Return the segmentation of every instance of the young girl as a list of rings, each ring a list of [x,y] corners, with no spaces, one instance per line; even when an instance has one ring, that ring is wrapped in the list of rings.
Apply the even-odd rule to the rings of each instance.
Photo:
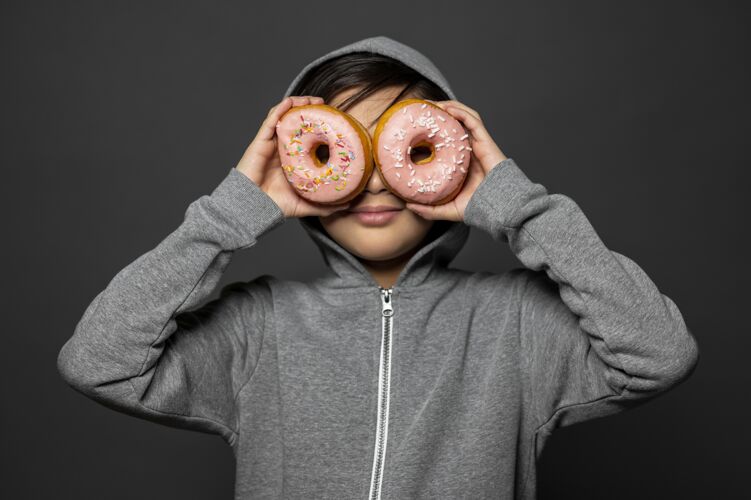
[[[514,160],[505,156],[487,131],[477,110],[459,102],[441,72],[420,51],[383,36],[360,40],[324,55],[307,65],[288,87],[285,98],[272,108],[240,161],[213,191],[189,204],[182,224],[154,248],[120,271],[87,308],[73,335],[60,351],[57,367],[65,380],[79,391],[111,408],[164,424],[218,434],[231,446],[237,461],[235,498],[535,498],[536,462],[549,435],[556,428],[615,413],[642,403],[683,381],[698,363],[698,348],[675,303],[661,292],[634,261],[606,247],[574,200],[562,194],[549,194],[543,185],[530,181]],[[331,208],[305,202],[288,183],[278,162],[275,124],[290,107],[310,103],[330,103],[361,121],[372,135],[377,118],[392,104],[410,96],[432,100],[463,123],[470,136],[472,151],[469,174],[461,193],[452,201],[436,208],[405,203],[386,189],[375,169],[363,192],[349,204]],[[328,267],[325,275],[309,282],[281,280],[266,274],[222,287],[220,297],[205,304],[235,251],[252,247],[260,237],[289,218],[296,218],[318,246]],[[466,240],[472,226],[507,244],[524,266],[499,274],[460,270],[447,267]],[[380,205],[399,212],[386,224],[363,223],[352,211]]]

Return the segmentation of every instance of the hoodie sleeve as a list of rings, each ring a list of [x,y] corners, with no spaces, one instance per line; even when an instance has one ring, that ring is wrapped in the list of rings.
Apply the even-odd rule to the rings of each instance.
[[[543,185],[531,182],[510,157],[492,169],[477,188],[465,210],[465,223],[487,231],[495,239],[509,243],[510,249],[524,265],[525,280],[520,305],[520,335],[524,399],[537,427],[548,430],[615,413],[638,404],[678,384],[693,372],[699,357],[697,342],[687,328],[676,304],[663,294],[635,262],[605,246],[578,205],[570,198],[561,194],[549,194]]]
[[[62,346],[57,359],[58,370],[64,380],[76,390],[110,408],[162,424],[221,435],[231,445],[238,433],[234,398],[252,374],[259,354],[270,303],[270,294],[262,276],[248,282],[236,282],[223,287],[218,298],[196,309],[215,289],[235,250],[252,247],[260,236],[283,222],[285,217],[278,205],[252,181],[234,167],[210,195],[204,195],[190,204],[180,225],[154,248],[121,270],[87,307],[71,338]]]

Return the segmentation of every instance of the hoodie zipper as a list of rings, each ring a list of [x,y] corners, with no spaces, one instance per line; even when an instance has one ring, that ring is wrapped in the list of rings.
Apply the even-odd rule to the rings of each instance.
[[[388,431],[390,388],[392,320],[394,312],[392,305],[392,296],[393,288],[387,288],[379,287],[381,295],[382,311],[382,334],[380,355],[378,393],[377,427],[369,500],[380,500],[383,468]]]

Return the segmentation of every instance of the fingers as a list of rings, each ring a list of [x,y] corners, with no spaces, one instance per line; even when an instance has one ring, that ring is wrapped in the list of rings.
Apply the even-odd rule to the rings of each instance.
[[[324,216],[329,216],[337,212],[350,208],[352,202],[346,202],[345,204],[332,207],[324,209],[318,209],[318,215]]]
[[[466,111],[474,116],[479,120],[481,120],[479,113],[475,110],[467,105],[455,100],[437,101],[431,101],[429,100],[443,109],[446,110],[447,107],[457,107]]]
[[[408,202],[405,207],[425,219],[432,220],[444,220],[457,221],[462,220],[455,203],[450,202],[440,205],[429,205]]]
[[[340,204],[329,206],[325,206],[318,204],[316,204],[300,198],[299,202],[301,206],[300,213],[296,216],[300,217],[313,215],[316,216],[327,217],[338,212],[351,208],[352,203],[351,201]]]
[[[300,106],[308,104],[324,104],[323,98],[316,96],[287,96],[279,103],[270,109],[267,116],[257,134],[255,139],[264,140],[271,140],[274,136],[276,129],[276,125],[281,117],[290,109],[296,106]]]
[[[276,132],[276,125],[283,114],[287,112],[292,106],[293,101],[291,97],[285,97],[281,102],[271,108],[270,109],[256,136],[255,140],[271,140]]]
[[[283,102],[286,101],[290,101],[291,103],[287,109],[291,108],[289,107],[300,106],[310,104],[323,104],[324,102],[322,98],[317,96],[287,96]],[[278,115],[281,116],[282,113]]]
[[[463,122],[474,139],[482,141],[492,140],[484,125],[478,112],[472,108],[456,100],[434,101],[429,100],[443,109],[456,118]]]
[[[445,110],[452,116],[461,121],[468,130],[473,138],[474,139],[479,141],[492,143],[493,141],[490,135],[478,115],[466,110],[464,107],[460,107],[452,104],[446,106]]]

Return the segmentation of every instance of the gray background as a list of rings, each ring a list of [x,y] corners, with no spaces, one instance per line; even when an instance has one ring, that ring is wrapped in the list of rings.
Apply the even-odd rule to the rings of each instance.
[[[539,498],[730,498],[746,489],[748,398],[748,210],[744,199],[748,180],[749,94],[749,15],[741,2],[707,1],[657,2],[334,2],[169,2],[2,2],[0,21],[2,44],[2,200],[7,223],[3,243],[3,315],[0,498],[232,498],[234,474],[232,452],[217,436],[169,428],[112,411],[77,394],[57,376],[55,358],[91,300],[119,270],[153,247],[180,224],[189,202],[211,191],[237,162],[269,109],[279,100],[294,75],[313,58],[356,39],[383,33],[425,52],[443,70],[462,102],[478,110],[498,144],[533,180],[576,199],[608,247],[634,259],[678,306],[700,345],[701,359],[693,378],[662,397],[629,412],[559,430],[549,442],[540,462]],[[221,285],[265,273],[301,280],[318,273],[324,265],[317,250],[295,221],[288,221],[251,249],[237,253]],[[468,269],[501,271],[521,265],[505,245],[475,231],[454,265]]]

